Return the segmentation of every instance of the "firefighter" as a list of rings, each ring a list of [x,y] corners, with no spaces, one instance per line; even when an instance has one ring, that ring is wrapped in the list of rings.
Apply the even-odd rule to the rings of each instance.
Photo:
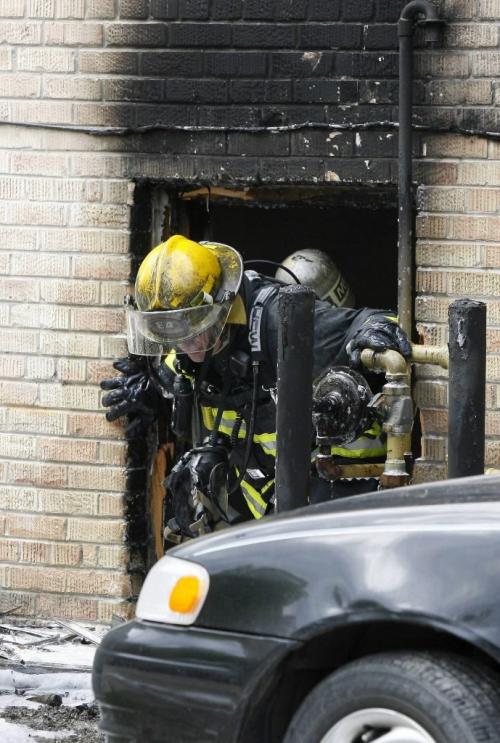
[[[160,396],[174,398],[174,432],[182,419],[185,430],[178,432],[185,440],[193,430],[194,444],[174,466],[166,482],[175,511],[166,531],[172,541],[193,537],[229,523],[252,518],[259,519],[273,510],[274,478],[276,447],[276,385],[279,281],[244,269],[241,255],[230,246],[212,242],[198,243],[176,234],[152,250],[143,261],[137,274],[134,302],[127,307],[127,340],[132,359],[114,362],[122,376],[103,381],[103,405],[110,408],[106,415],[109,421],[126,414],[136,414],[140,422],[150,423],[158,413]],[[315,307],[314,353],[314,379],[330,366],[349,363],[359,367],[361,349],[395,349],[407,357],[411,351],[409,341],[391,314],[383,310],[342,308],[317,300]],[[366,432],[362,445],[352,456],[370,458],[384,454],[371,444],[378,439]],[[311,493],[324,490],[324,482],[312,476]],[[186,407],[195,408],[194,422],[186,414]]]
[[[283,260],[275,275],[278,280],[288,284],[293,283],[297,280],[302,284],[312,289],[321,300],[327,301],[337,307],[355,307],[355,297],[348,283],[332,259],[324,252],[318,249],[310,248],[294,252]]]

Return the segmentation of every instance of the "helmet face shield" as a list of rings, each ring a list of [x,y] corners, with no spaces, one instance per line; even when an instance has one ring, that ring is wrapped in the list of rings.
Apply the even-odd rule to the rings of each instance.
[[[151,356],[164,355],[173,349],[188,353],[190,348],[197,352],[207,351],[214,347],[224,328],[232,303],[232,299],[224,302],[177,310],[144,312],[138,311],[131,307],[127,308],[127,335],[128,349],[131,354]]]

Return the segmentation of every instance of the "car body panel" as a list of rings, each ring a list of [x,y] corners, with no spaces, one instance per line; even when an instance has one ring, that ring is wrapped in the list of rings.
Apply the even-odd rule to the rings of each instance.
[[[102,728],[105,732],[143,743],[167,740],[197,743],[213,741],[236,742],[244,717],[268,694],[283,659],[297,646],[296,642],[234,633],[229,634],[196,628],[182,628],[135,620],[114,629],[106,635],[96,653],[93,678],[95,692],[102,709]]]

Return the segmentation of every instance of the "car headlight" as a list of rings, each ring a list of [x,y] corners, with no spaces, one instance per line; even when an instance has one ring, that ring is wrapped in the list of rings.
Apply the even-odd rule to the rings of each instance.
[[[182,625],[189,625],[194,623],[202,607],[209,589],[209,575],[205,568],[195,563],[169,556],[164,556],[150,570],[145,580],[138,599],[136,614],[137,618],[158,622]]]

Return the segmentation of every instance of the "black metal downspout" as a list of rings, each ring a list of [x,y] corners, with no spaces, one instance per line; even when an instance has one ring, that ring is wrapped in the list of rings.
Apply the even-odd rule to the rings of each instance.
[[[423,24],[431,33],[429,40],[435,43],[439,38],[439,31],[442,23],[438,17],[436,7],[427,0],[412,0],[402,10],[398,24],[399,50],[399,132],[398,145],[399,167],[398,222],[398,312],[400,325],[411,338],[413,327],[413,250],[412,177],[412,98],[413,76],[413,39],[417,18],[422,15],[424,16]]]

